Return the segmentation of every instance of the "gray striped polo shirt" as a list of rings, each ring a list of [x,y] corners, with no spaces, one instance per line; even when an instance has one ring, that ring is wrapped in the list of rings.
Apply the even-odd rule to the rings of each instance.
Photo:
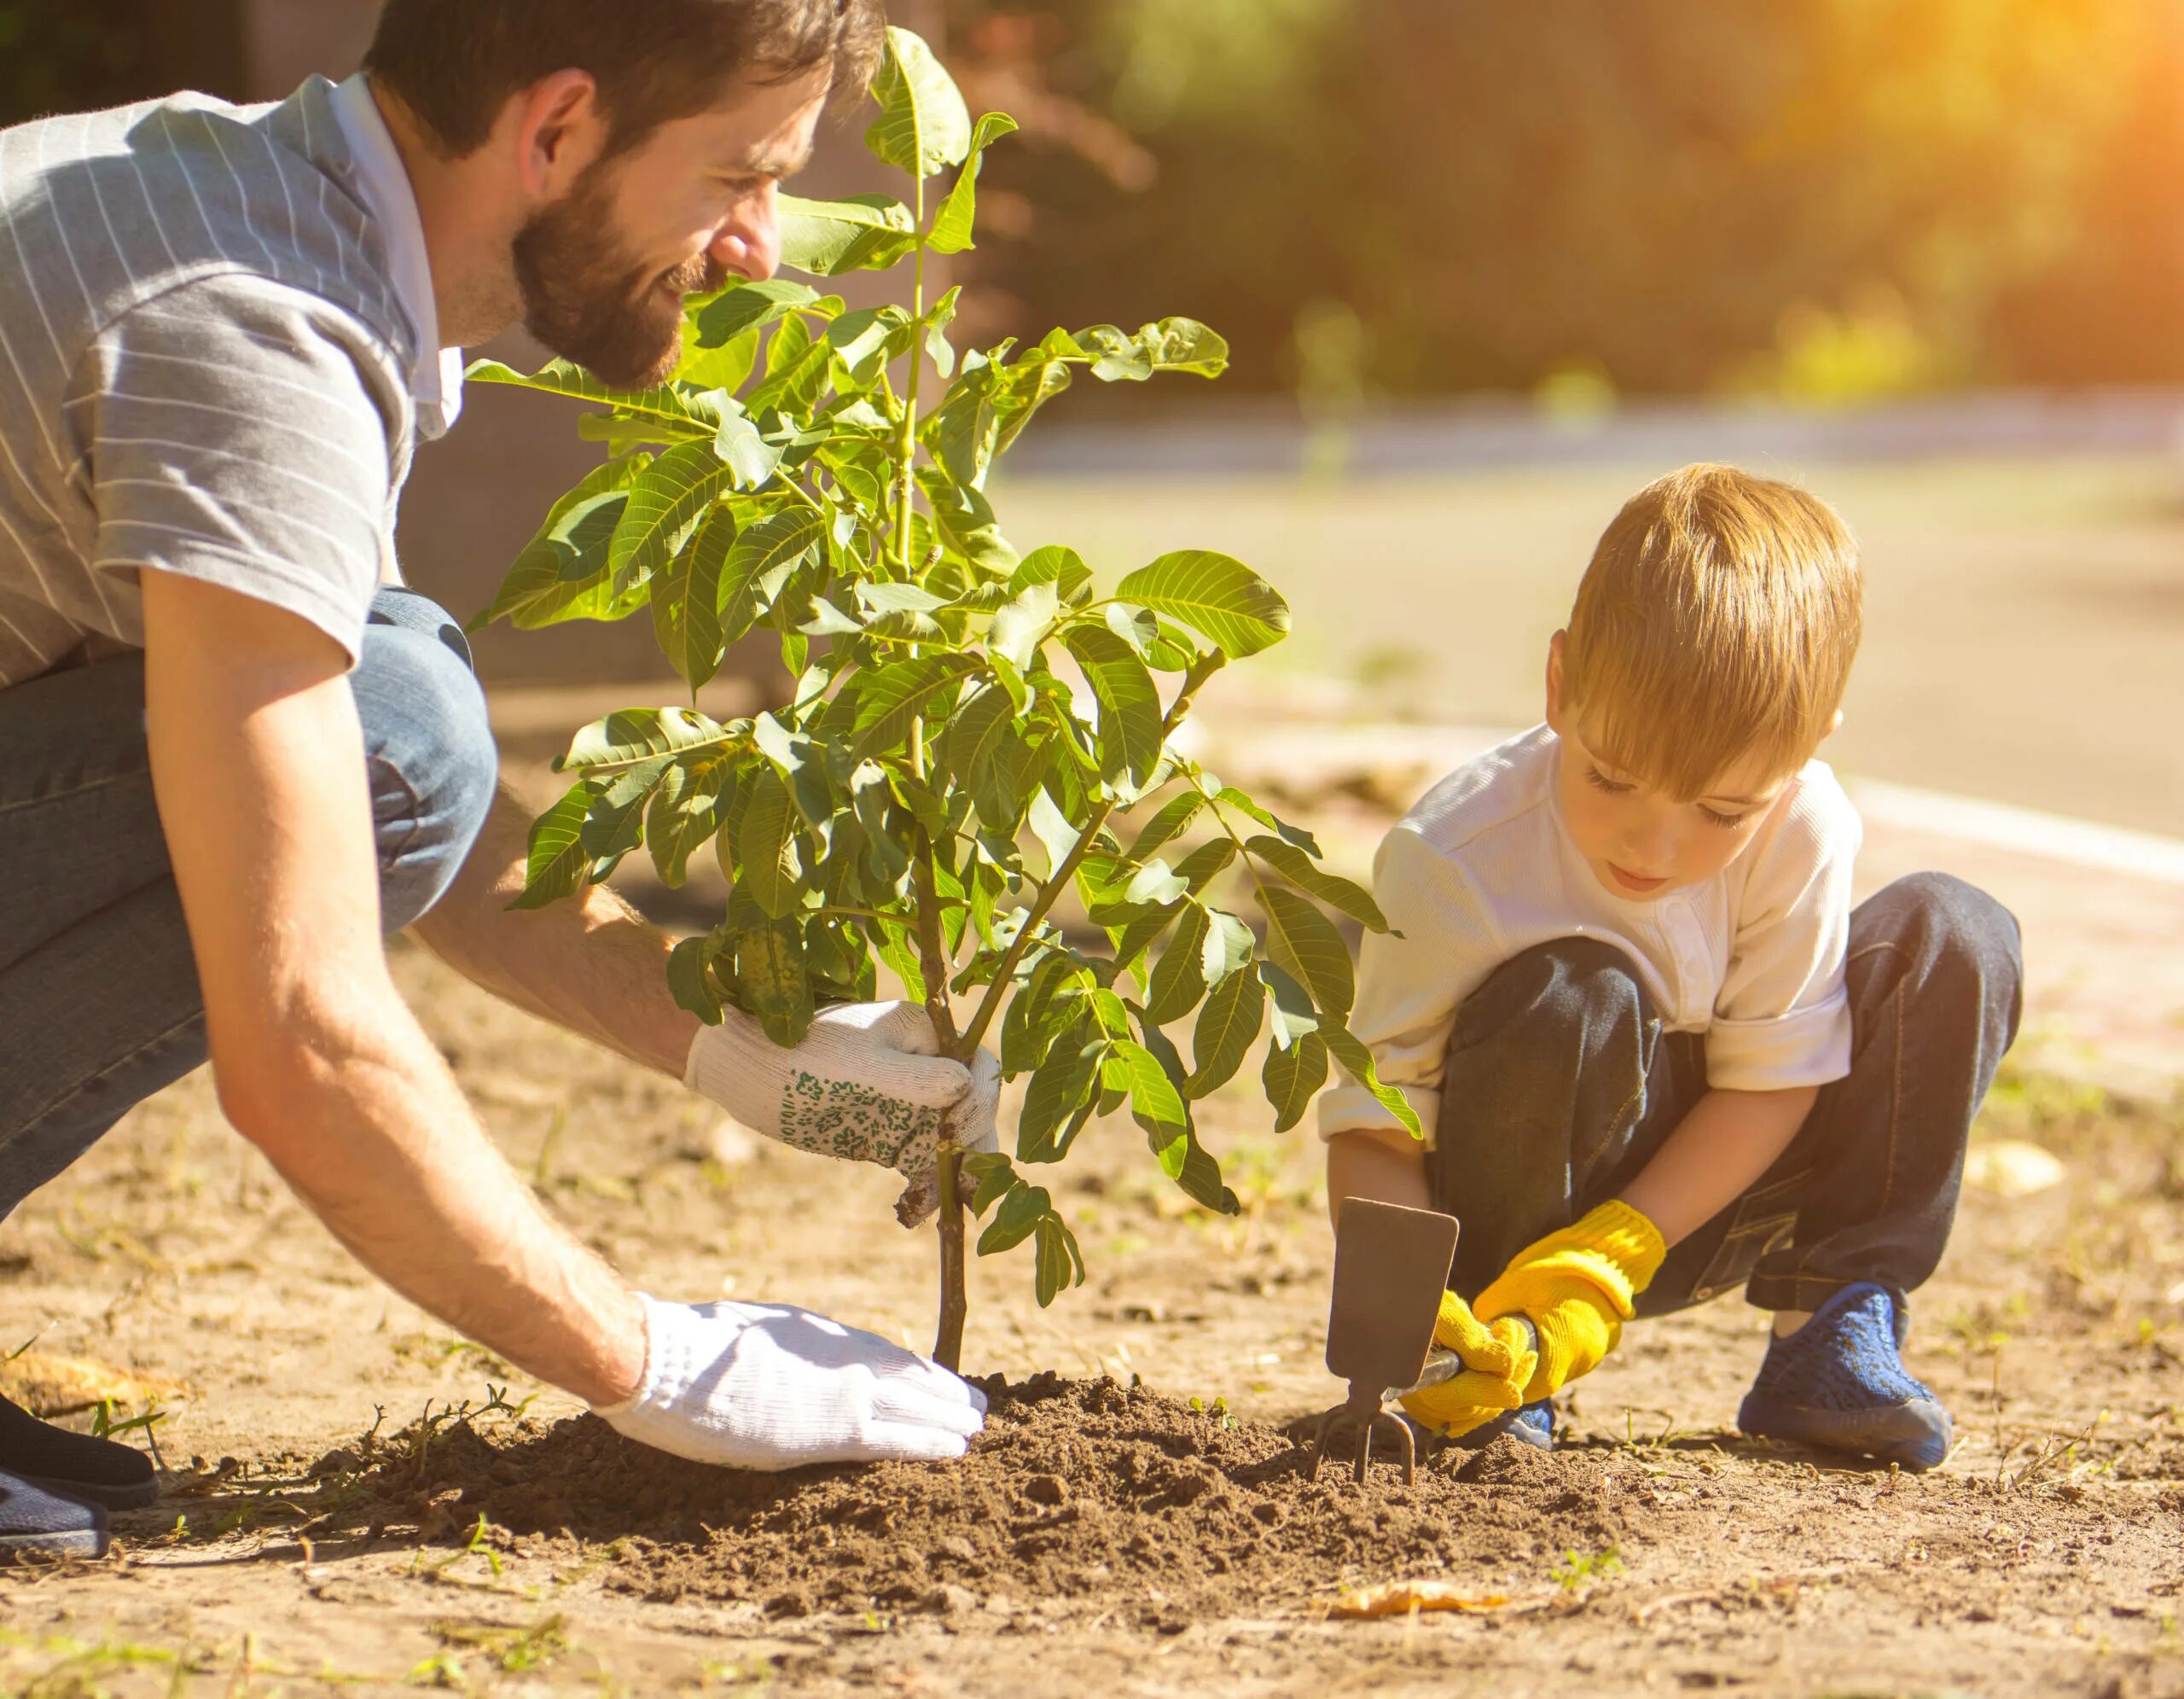
[[[389,246],[339,113],[343,91],[316,78],[284,103],[239,108],[196,95],[0,130],[0,687],[143,641],[138,570],[148,567],[218,584],[296,613],[357,654],[373,591],[392,571],[393,509],[419,431],[410,382],[421,339],[393,278]]]

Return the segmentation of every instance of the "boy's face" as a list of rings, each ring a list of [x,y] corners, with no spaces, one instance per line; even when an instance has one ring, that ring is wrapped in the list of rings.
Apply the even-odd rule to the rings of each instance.
[[[1704,881],[1730,865],[1748,847],[1792,780],[1768,773],[1753,762],[1735,764],[1697,799],[1684,800],[1598,755],[1582,719],[1566,713],[1562,700],[1561,636],[1558,632],[1549,655],[1548,721],[1560,740],[1559,791],[1563,816],[1573,841],[1602,887],[1624,900],[1644,901]]]

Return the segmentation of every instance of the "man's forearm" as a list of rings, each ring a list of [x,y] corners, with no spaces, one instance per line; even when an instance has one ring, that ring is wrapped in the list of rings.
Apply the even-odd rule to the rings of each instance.
[[[223,1109],[369,1268],[419,1303],[536,1374],[595,1402],[617,1400],[637,1385],[646,1347],[642,1309],[620,1280],[550,1222],[485,1138],[443,1061],[399,998],[386,970],[362,728],[339,646],[298,617],[205,582],[145,572],[147,733],[157,800],[204,996],[208,1046]]]
[[[679,1079],[700,1022],[675,1003],[666,984],[666,964],[674,940],[645,921],[606,887],[590,886],[577,896],[536,911],[510,911],[508,905],[523,889],[530,817],[504,786],[474,848],[455,883],[434,910],[410,929],[433,951],[473,982],[513,1004]]]
[[[1725,1208],[1767,1172],[1795,1138],[1817,1097],[1815,1089],[1801,1088],[1778,1091],[1714,1091],[1701,1097],[1623,1194],[1623,1201],[1651,1220],[1671,1248]]]
[[[248,1080],[223,1079],[222,1094],[239,1126],[264,1151],[300,1197],[363,1265],[415,1303],[531,1374],[598,1404],[617,1401],[634,1389],[644,1370],[643,1321],[636,1297],[617,1275],[549,1219],[484,1133],[439,1055],[390,985],[363,993],[341,1010],[301,1010],[288,1055],[250,1057]],[[229,1072],[245,1060],[230,1052]]]

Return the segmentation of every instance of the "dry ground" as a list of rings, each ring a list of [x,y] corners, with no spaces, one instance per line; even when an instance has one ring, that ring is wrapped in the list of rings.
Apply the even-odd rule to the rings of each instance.
[[[1917,1303],[1914,1364],[1957,1411],[1962,1444],[1937,1475],[1893,1478],[1738,1440],[1734,1410],[1763,1346],[1763,1320],[1730,1300],[1643,1327],[1572,1399],[1565,1452],[1429,1467],[1415,1489],[1304,1480],[1275,1424],[1334,1395],[1321,1363],[1330,1248],[1310,1136],[1276,1138],[1240,1091],[1211,1107],[1208,1138],[1247,1206],[1240,1220],[1210,1219],[1161,1182],[1127,1122],[1099,1128],[1055,1189],[1091,1263],[1091,1283],[1041,1312],[1020,1255],[976,1265],[967,1364],[1019,1382],[1040,1370],[1143,1385],[1134,1404],[1088,1391],[1003,1411],[975,1469],[740,1481],[609,1451],[554,1423],[575,1412],[363,1277],[220,1120],[201,1075],[149,1105],[0,1229],[0,1354],[89,1359],[148,1378],[171,1488],[160,1510],[123,1519],[120,1556],[80,1569],[0,1571],[0,1694],[374,1691],[431,1684],[485,1691],[1513,1692],[1735,1687],[1758,1693],[2184,1693],[2184,1111],[2013,1074],[1980,1127],[1984,1147],[2027,1141],[2061,1159],[2060,1183],[2013,1197],[2008,1164],[1985,1157],[1947,1262]],[[2184,829],[2173,721],[2179,527],[2162,467],[1828,477],[1873,548],[1876,611],[1844,766],[2173,831]],[[662,1296],[781,1296],[925,1344],[932,1328],[932,1248],[892,1226],[890,1180],[754,1143],[669,1081],[640,1077],[476,994],[418,951],[401,950],[397,970],[504,1149],[572,1229]],[[1536,660],[1508,632],[1550,628],[1586,545],[1631,478],[1358,492],[1308,516],[1260,492],[1014,492],[1023,540],[1083,534],[1106,565],[1195,540],[1254,558],[1342,636],[1297,659],[1391,687],[1403,707],[1496,723],[1528,717]],[[2143,906],[2074,973],[2140,1004],[2150,1045],[2175,1019],[2131,964],[2175,957],[2184,924]],[[1404,796],[1364,771],[1290,787],[1351,867]],[[1480,1614],[1345,1622],[1324,1609],[1347,1586],[1422,1578],[1511,1603]],[[549,744],[595,705],[532,699],[506,746],[526,783]],[[2035,953],[2082,943],[2081,909],[2060,905]],[[1345,586],[1363,558],[1395,588],[1368,608]],[[1426,649],[1418,615],[1461,604]],[[934,1533],[940,1503],[957,1503],[961,1536]]]
[[[1127,1562],[1036,1562],[1037,1502],[968,1499],[963,1525],[981,1561],[950,1565],[944,1539],[894,1545],[902,1585],[876,1586],[871,1556],[785,1614],[760,1555],[829,1545],[831,1528],[688,1492],[599,1501],[549,1441],[492,1411],[474,1426],[511,1452],[494,1480],[576,1497],[580,1539],[533,1527],[416,1448],[421,1414],[538,1391],[363,1277],[219,1120],[201,1076],[134,1114],[92,1157],[0,1228],[0,1343],[179,1378],[154,1433],[175,1482],[160,1510],[125,1518],[122,1557],[81,1570],[0,1572],[0,1692],[275,1692],[433,1681],[490,1690],[703,1691],[771,1682],[785,1690],[1268,1692],[1369,1684],[1397,1690],[1531,1690],[1571,1674],[1584,1687],[1742,1685],[1757,1692],[2184,1692],[2184,1165],[2174,1120],[2034,1079],[2011,1081],[1982,1126],[1983,1139],[2030,1139],[2063,1158],[2064,1182],[2029,1197],[1972,1190],[1949,1260],[1918,1305],[1915,1363],[1959,1413],[1963,1443],[1939,1475],[1895,1479],[1739,1441],[1729,1423],[1763,1344],[1760,1318],[1730,1301],[1647,1326],[1571,1401],[1577,1448],[1542,1471],[1513,1460],[1466,1481],[1429,1471],[1415,1493],[1297,1481],[1294,1450],[1257,1425],[1326,1403],[1322,1333],[1329,1250],[1310,1144],[1268,1136],[1242,1099],[1217,1104],[1212,1135],[1248,1207],[1240,1220],[1208,1218],[1159,1182],[1128,1123],[1103,1126],[1057,1190],[1093,1266],[1090,1285],[1040,1312],[1019,1258],[979,1264],[967,1360],[985,1371],[1112,1376],[1205,1405],[1201,1437],[1155,1424],[1165,1456],[1211,1459],[1214,1498],[1110,1502],[1118,1551],[1140,1532],[1174,1574]],[[665,1080],[635,1079],[467,989],[420,951],[404,951],[398,969],[503,1146],[572,1228],[659,1294],[784,1295],[919,1342],[930,1328],[931,1243],[892,1226],[887,1180],[751,1143]],[[1344,1585],[1435,1575],[1516,1603],[1501,1614],[1379,1622],[1323,1621],[1320,1609]],[[1209,1506],[1263,1492],[1313,1537],[1263,1572]],[[1056,1455],[1075,1494],[1115,1499],[1113,1457]],[[351,1473],[372,1463],[396,1475],[386,1502],[358,1500]],[[572,1406],[546,1393],[527,1411],[549,1421]],[[790,1546],[754,1545],[785,1524],[807,1528]]]

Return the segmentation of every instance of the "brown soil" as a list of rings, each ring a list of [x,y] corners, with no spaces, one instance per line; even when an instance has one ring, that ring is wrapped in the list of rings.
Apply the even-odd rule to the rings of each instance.
[[[511,1425],[489,1436],[461,1426],[414,1456],[415,1435],[399,1435],[357,1477],[330,1487],[356,1531],[439,1512],[438,1523],[535,1555],[573,1559],[587,1546],[618,1541],[622,1551],[607,1586],[653,1601],[755,1603],[768,1618],[966,1611],[1001,1593],[1038,1603],[1050,1617],[1104,1616],[1165,1633],[1243,1615],[1324,1606],[1344,1579],[1399,1573],[1409,1578],[1526,1570],[1549,1591],[1511,1603],[1574,1606],[1587,1590],[1658,1549],[1705,1544],[1729,1520],[1744,1539],[1790,1539],[1823,1516],[1835,1541],[1875,1557],[1914,1548],[1937,1605],[1959,1591],[1958,1570],[1989,1567],[2004,1509],[2042,1530],[2038,1557],[2020,1536],[1997,1591],[2028,1609],[2084,1568],[2175,1573],[2184,1543],[2184,1482],[2148,1494],[2125,1526],[2080,1485],[1837,1475],[1821,1486],[1810,1462],[1785,1455],[1733,1461],[1716,1447],[1653,1461],[1629,1449],[1589,1446],[1549,1454],[1502,1439],[1479,1451],[1442,1449],[1406,1487],[1394,1463],[1377,1464],[1362,1487],[1342,1467],[1311,1474],[1310,1452],[1280,1428],[1210,1415],[1142,1388],[1041,1375],[1017,1386],[991,1378],[990,1427],[960,1467],[909,1464],[761,1475],[694,1465],[629,1442],[595,1417]],[[1751,1586],[1752,1601],[1783,1605],[1801,1589],[1797,1577]]]
[[[2062,1183],[2028,1196],[1974,1185],[1940,1271],[1916,1296],[1909,1362],[1957,1414],[1960,1444],[1937,1474],[1902,1477],[1740,1439],[1731,1419],[1764,1347],[1764,1319],[1732,1298],[1631,1328],[1614,1358],[1565,1398],[1563,1444],[1552,1457],[1504,1446],[1426,1460],[1410,1490],[1382,1463],[1362,1490],[1336,1468],[1310,1481],[1281,1424],[1339,1396],[1321,1363],[1331,1254],[1316,1147],[1304,1132],[1277,1138],[1241,1085],[1205,1104],[1200,1126],[1246,1206],[1238,1219],[1211,1218],[1161,1179],[1128,1120],[1095,1125],[1048,1183],[1084,1247],[1089,1283],[1039,1309],[1022,1255],[973,1260],[966,1361],[996,1380],[990,1428],[963,1464],[752,1476],[695,1468],[632,1446],[368,1279],[224,1126],[201,1075],[146,1106],[0,1228],[0,1349],[163,1388],[154,1434],[169,1471],[162,1504],[119,1518],[117,1556],[73,1569],[0,1568],[0,1695],[482,1691],[1113,1694],[1570,1693],[1734,1687],[1750,1693],[2184,1695],[2184,1115],[2016,1074],[1997,1093],[1978,1137],[2035,1142],[2063,1164]],[[781,1298],[922,1346],[932,1337],[933,1247],[892,1227],[893,1180],[752,1141],[686,1094],[496,1004],[405,946],[396,974],[498,1142],[558,1219],[663,1299]],[[1346,1587],[1425,1580],[1507,1603],[1480,1615],[1341,1621],[1326,1609]]]

